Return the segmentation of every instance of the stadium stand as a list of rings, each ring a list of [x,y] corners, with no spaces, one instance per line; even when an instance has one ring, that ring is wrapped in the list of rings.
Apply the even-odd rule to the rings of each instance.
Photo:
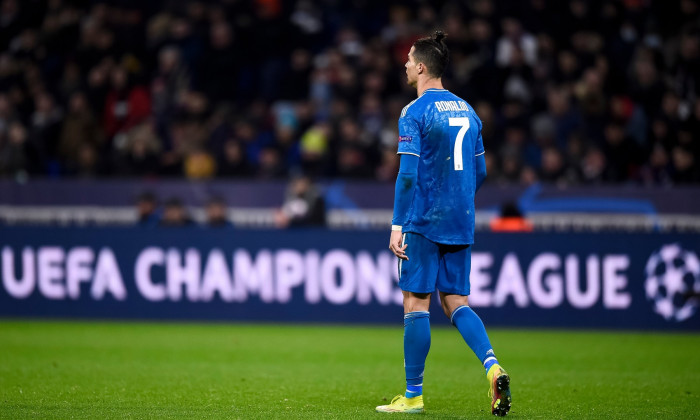
[[[340,2],[315,0],[175,1],[2,0],[0,12],[0,175],[20,180],[30,177],[161,177],[282,179],[300,171],[318,177],[393,181],[396,171],[396,119],[401,107],[413,98],[401,77],[407,49],[416,38],[439,26],[446,30],[453,55],[446,86],[472,103],[483,120],[490,184],[549,182],[561,185],[624,183],[647,185],[699,184],[700,180],[700,8],[696,0],[665,2],[595,0],[463,1]]]

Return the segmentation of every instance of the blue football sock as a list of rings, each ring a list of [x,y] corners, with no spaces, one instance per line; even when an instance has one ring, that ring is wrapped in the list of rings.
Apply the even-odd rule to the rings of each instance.
[[[423,378],[425,363],[430,347],[431,342],[429,312],[425,311],[414,311],[404,315],[404,360],[407,388],[405,395],[407,398],[411,398],[422,395]]]
[[[498,363],[494,353],[483,323],[476,313],[469,307],[464,305],[455,309],[451,316],[451,322],[457,328],[467,344],[479,359],[483,365],[487,372],[492,365]]]

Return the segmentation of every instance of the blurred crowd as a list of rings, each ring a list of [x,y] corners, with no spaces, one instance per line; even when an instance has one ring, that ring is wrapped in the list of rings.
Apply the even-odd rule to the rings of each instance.
[[[31,176],[72,177],[224,177],[278,179],[301,173],[313,176],[394,181],[397,170],[397,119],[402,107],[415,98],[415,90],[405,85],[404,63],[411,43],[437,28],[444,28],[452,55],[444,85],[473,105],[482,120],[490,183],[532,183],[538,180],[563,184],[631,183],[664,185],[700,183],[700,0],[473,0],[453,1],[289,0],[147,1],[139,0],[0,0],[0,176],[21,179]]]
[[[314,227],[326,227],[326,204],[325,199],[319,188],[312,181],[309,176],[293,176],[287,187],[282,205],[275,210],[272,222],[276,228]],[[187,227],[197,224],[190,211],[179,197],[171,196],[161,203],[159,197],[149,191],[144,191],[137,197],[136,202],[137,225],[145,227]],[[225,200],[219,196],[213,196],[208,199],[203,207],[203,216],[199,221],[199,225],[204,227],[219,228],[233,227],[233,218]]]

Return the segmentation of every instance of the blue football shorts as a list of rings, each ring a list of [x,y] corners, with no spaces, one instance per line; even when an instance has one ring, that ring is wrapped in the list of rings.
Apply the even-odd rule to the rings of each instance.
[[[406,231],[403,236],[403,243],[408,245],[405,252],[409,260],[399,260],[399,285],[402,290],[417,293],[432,293],[437,289],[447,294],[470,295],[471,245],[449,245],[436,243],[431,241],[419,234]]]

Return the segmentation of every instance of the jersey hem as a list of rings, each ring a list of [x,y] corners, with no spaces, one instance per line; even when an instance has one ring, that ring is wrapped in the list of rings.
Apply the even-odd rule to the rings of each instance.
[[[404,227],[404,230],[402,230],[402,233],[412,233],[420,235],[434,243],[444,245],[470,245],[470,246],[474,244],[474,240],[469,241],[465,242],[461,240],[452,241],[448,240],[441,239],[443,240],[437,240],[430,236],[422,232],[419,232],[413,229]]]

